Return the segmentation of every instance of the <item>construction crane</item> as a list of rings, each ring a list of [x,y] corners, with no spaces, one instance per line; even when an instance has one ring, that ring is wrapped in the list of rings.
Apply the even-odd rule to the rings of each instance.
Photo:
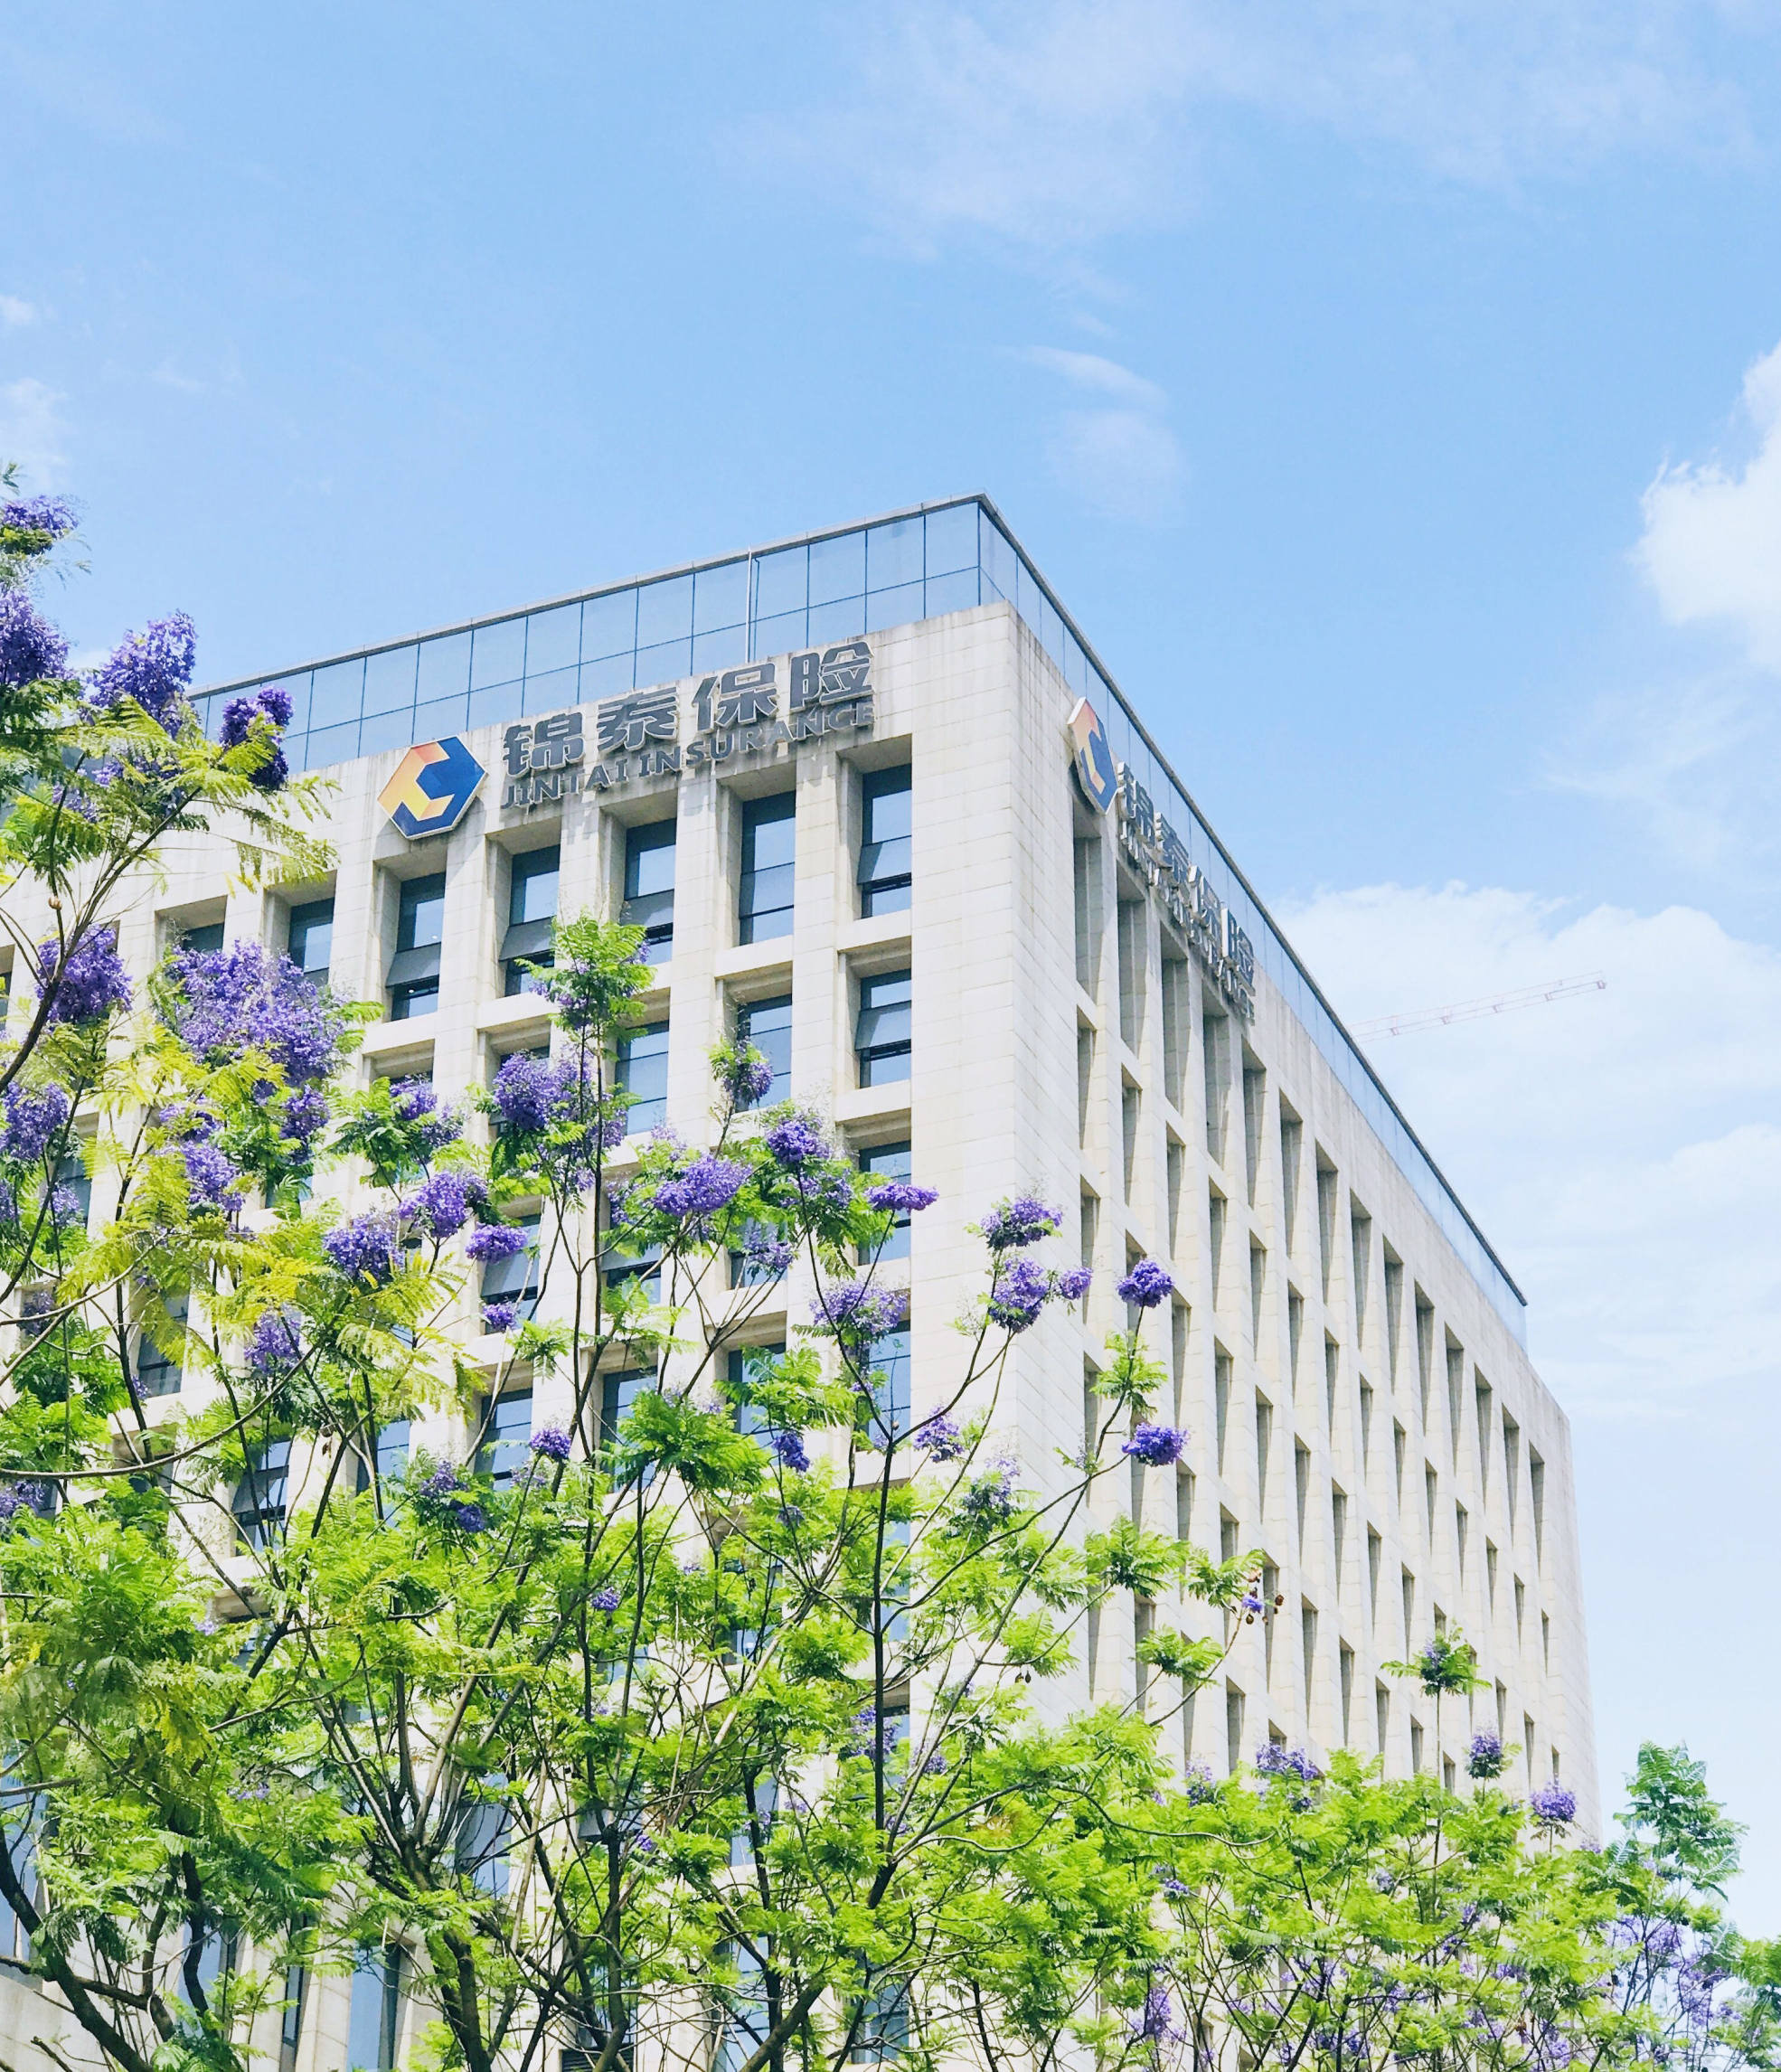
[[[1357,1039],[1366,1041],[1383,1036],[1396,1036],[1604,991],[1607,983],[1600,972],[1531,986],[1513,992],[1404,1013],[1385,1016],[1356,1025],[1352,1031]]]

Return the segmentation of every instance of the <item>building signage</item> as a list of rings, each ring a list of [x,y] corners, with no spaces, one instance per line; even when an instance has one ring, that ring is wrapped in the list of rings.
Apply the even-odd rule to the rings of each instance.
[[[580,710],[508,726],[502,736],[505,778],[503,805],[526,807],[553,803],[583,790],[605,793],[652,777],[675,777],[732,761],[795,753],[806,743],[847,730],[871,732],[873,721],[870,647],[862,638],[790,656],[784,665],[769,659],[700,679],[685,711],[677,683],[631,691],[596,706],[591,757]]]
[[[458,737],[410,746],[378,796],[378,802],[404,836],[414,841],[452,830],[462,817],[486,774],[484,768]]]
[[[1186,846],[1128,765],[1115,760],[1103,724],[1088,700],[1078,700],[1068,722],[1077,779],[1088,802],[1104,814],[1116,806],[1118,849],[1217,982],[1223,998],[1247,1021],[1254,1015],[1255,960],[1252,942],[1188,853]]]
[[[1129,865],[1137,872],[1218,984],[1221,995],[1245,1021],[1254,1017],[1256,968],[1253,944],[1198,866],[1192,862],[1179,834],[1155,807],[1146,789],[1127,764],[1117,766],[1117,844]]]

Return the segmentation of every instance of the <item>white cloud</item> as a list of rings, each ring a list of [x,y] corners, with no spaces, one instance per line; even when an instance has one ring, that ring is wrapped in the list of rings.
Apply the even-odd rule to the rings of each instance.
[[[34,485],[41,486],[56,481],[67,457],[62,450],[59,408],[65,398],[39,380],[24,378],[0,386],[0,462],[17,461],[25,477]]]
[[[11,296],[0,295],[0,325],[8,327],[24,327],[34,322],[38,315],[36,307],[27,301]]]
[[[864,67],[868,99],[819,143],[823,165],[864,166],[887,229],[919,244],[953,231],[986,232],[1039,250],[1058,249],[1178,219],[1194,198],[1196,137],[1212,110],[1232,105],[1333,132],[1359,144],[1399,146],[1451,177],[1494,183],[1586,165],[1616,149],[1683,148],[1714,155],[1739,147],[1747,127],[1738,68],[1771,42],[1773,24],[1730,0],[1307,0],[1292,9],[1258,9],[1248,0],[980,0],[965,6],[921,1],[875,19]]]
[[[1601,970],[1607,991],[1371,1044],[1372,1060],[1530,1299],[1533,1354],[1545,1377],[1571,1406],[1674,1415],[1710,1383],[1781,1376],[1781,954],[1729,935],[1707,913],[1679,906],[1648,916],[1606,905],[1578,915],[1521,893],[1451,885],[1437,890],[1390,886],[1321,893],[1286,916],[1289,934],[1342,1012],[1357,1020],[1517,989],[1546,979]]]
[[[1167,516],[1174,506],[1182,469],[1179,444],[1166,419],[1168,393],[1156,384],[1103,355],[1032,345],[1017,356],[1086,391],[1111,399],[1111,407],[1066,410],[1053,420],[1047,441],[1051,464],[1061,481],[1100,515],[1141,522],[1156,522]]]
[[[1726,622],[1739,634],[1752,661],[1767,671],[1781,672],[1781,345],[1749,369],[1743,384],[1742,404],[1758,437],[1755,450],[1741,467],[1729,468],[1718,460],[1665,467],[1644,494],[1644,531],[1636,555],[1666,617],[1677,625],[1715,620]]]

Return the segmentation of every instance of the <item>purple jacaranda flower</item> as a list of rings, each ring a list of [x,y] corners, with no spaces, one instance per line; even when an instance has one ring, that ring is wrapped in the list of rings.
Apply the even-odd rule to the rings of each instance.
[[[1575,1819],[1577,1809],[1576,1795],[1555,1778],[1533,1789],[1530,1801],[1536,1821],[1543,1825],[1554,1828],[1569,1824]]]
[[[18,1221],[16,1195],[10,1182],[0,1179],[0,1223],[14,1224]]]
[[[492,1333],[504,1333],[513,1329],[520,1316],[520,1307],[514,1303],[496,1302],[483,1305],[481,1315],[485,1331]]]
[[[400,1249],[397,1229],[392,1218],[373,1214],[359,1217],[324,1236],[323,1249],[336,1269],[351,1281],[382,1287],[393,1278],[400,1263]]]
[[[1157,1261],[1144,1257],[1117,1284],[1116,1292],[1121,1300],[1130,1305],[1148,1309],[1157,1306],[1172,1294],[1174,1285],[1172,1276]]]
[[[218,1063],[252,1048],[270,1055],[292,1083],[320,1082],[331,1074],[338,1061],[338,1030],[327,999],[289,958],[254,941],[238,941],[219,951],[175,951],[166,965],[172,989],[159,1002],[162,1020],[194,1053]]]
[[[1178,1461],[1188,1436],[1186,1432],[1165,1424],[1145,1422],[1137,1425],[1121,1448],[1121,1452],[1151,1466],[1165,1466]]]
[[[1185,1898],[1191,1896],[1192,1888],[1189,1885],[1176,1877],[1164,1867],[1161,1867],[1164,1874],[1159,1878],[1159,1889],[1167,1898]]]
[[[809,1473],[810,1464],[801,1434],[795,1430],[775,1430],[768,1435],[767,1446],[781,1467],[795,1473]]]
[[[562,1088],[562,1070],[544,1060],[516,1053],[504,1061],[495,1081],[493,1094],[501,1123],[508,1130],[523,1133],[541,1132],[550,1123],[551,1107]]]
[[[849,1343],[866,1343],[900,1329],[908,1317],[908,1296],[903,1291],[857,1281],[834,1286],[824,1291],[812,1304],[812,1316],[817,1324]]]
[[[459,1530],[468,1534],[476,1534],[487,1530],[489,1521],[484,1508],[479,1502],[468,1502],[454,1506],[450,1521]]]
[[[999,1269],[988,1302],[989,1318],[1013,1335],[1024,1332],[1035,1323],[1052,1291],[1051,1278],[1029,1259],[1017,1258]]]
[[[938,1191],[913,1184],[908,1181],[890,1180],[870,1186],[866,1191],[866,1201],[873,1210],[901,1214],[919,1211],[933,1204],[938,1198]]]
[[[1173,2025],[1172,1999],[1166,1986],[1159,1982],[1153,1984],[1147,1992],[1141,2014],[1130,2026],[1134,2039],[1156,2044],[1177,2039],[1181,2032]]]
[[[65,672],[68,645],[66,639],[22,590],[0,591],[0,687],[17,689],[37,681],[61,679]]]
[[[289,1305],[263,1313],[256,1323],[247,1345],[246,1361],[250,1372],[266,1379],[296,1363],[305,1353],[300,1333],[300,1314]]]
[[[431,1173],[400,1206],[401,1217],[438,1240],[455,1235],[469,1218],[473,1201],[485,1193],[475,1176],[454,1171],[441,1171]]]
[[[84,1222],[84,1211],[80,1198],[74,1189],[65,1184],[56,1184],[50,1190],[47,1205],[52,1221],[61,1227]]]
[[[948,1769],[947,1758],[943,1751],[938,1749],[929,1755],[922,1766],[921,1775],[928,1776],[938,1776],[946,1775]]]
[[[195,1208],[228,1211],[240,1207],[240,1170],[214,1144],[196,1143],[184,1145],[181,1154],[186,1177],[189,1203]]]
[[[1477,1779],[1494,1778],[1502,1773],[1505,1766],[1504,1749],[1500,1737],[1490,1730],[1481,1730],[1473,1737],[1468,1752],[1466,1767],[1469,1775]]]
[[[270,723],[276,734],[270,753],[251,773],[248,781],[256,788],[269,794],[280,789],[290,775],[283,747],[276,739],[277,730],[287,722],[292,707],[288,694],[276,688],[260,693],[257,699],[235,699],[224,706],[219,734],[220,745],[226,749],[239,748],[250,739],[253,723],[261,719]],[[281,708],[286,719],[276,719],[275,712]]]
[[[1255,1766],[1258,1771],[1266,1775],[1291,1775],[1306,1784],[1317,1782],[1322,1774],[1304,1750],[1289,1749],[1281,1744],[1268,1742],[1257,1750]]]
[[[441,1104],[430,1081],[409,1078],[394,1083],[389,1091],[393,1110],[403,1122],[413,1125],[412,1138],[421,1156],[428,1157],[461,1136],[464,1120],[457,1109]]]
[[[533,1434],[529,1442],[530,1450],[534,1454],[565,1463],[570,1456],[571,1440],[568,1431],[557,1427],[543,1427]]]
[[[1243,1596],[1239,1602],[1239,1609],[1253,1616],[1264,1613],[1267,1608],[1266,1602],[1253,1587]]]
[[[764,1142],[777,1164],[796,1173],[811,1163],[827,1160],[834,1154],[815,1120],[807,1116],[793,1115],[767,1131]]]
[[[966,1489],[959,1503],[959,1519],[966,1527],[996,1527],[1008,1523],[1015,1513],[1014,1471],[1013,1463],[1000,1463]]]
[[[662,1213],[677,1218],[707,1216],[728,1206],[749,1178],[749,1168],[739,1162],[707,1154],[695,1160],[681,1175],[660,1182],[655,1192],[655,1207]]]
[[[945,1415],[937,1415],[925,1421],[914,1435],[913,1445],[937,1462],[946,1462],[960,1458],[966,1450],[962,1431],[957,1424]]]
[[[621,1601],[621,1592],[616,1586],[607,1585],[593,1593],[589,1600],[591,1608],[608,1613],[617,1610]]]
[[[53,1023],[81,1024],[102,1019],[115,1008],[127,1008],[131,1001],[130,982],[117,954],[116,925],[99,928],[84,937],[62,966],[60,945],[52,941],[39,946],[44,989],[55,988],[55,996],[47,1019]]]
[[[1057,1229],[1061,1222],[1061,1211],[1052,1208],[1034,1197],[1021,1196],[996,1204],[979,1228],[980,1233],[993,1249],[1000,1250],[1027,1247]]]
[[[485,1223],[477,1228],[466,1241],[464,1249],[466,1258],[484,1263],[513,1257],[526,1248],[531,1240],[529,1232],[513,1226],[500,1223]]]
[[[52,495],[39,495],[0,503],[0,531],[42,535],[45,544],[71,533],[76,523],[74,508],[67,499]]]
[[[793,1247],[789,1241],[775,1238],[770,1232],[752,1226],[744,1238],[742,1248],[744,1257],[751,1272],[770,1280],[777,1280],[787,1271],[793,1257]]]
[[[1053,1278],[1053,1291],[1057,1297],[1067,1303],[1073,1303],[1086,1295],[1093,1278],[1093,1269],[1088,1267],[1078,1267],[1058,1272]]]
[[[280,730],[288,727],[294,715],[294,701],[291,693],[281,685],[266,685],[259,692],[259,705],[269,720]]]
[[[90,680],[88,702],[96,710],[109,710],[124,698],[130,697],[169,734],[174,733],[190,708],[185,698],[195,657],[195,631],[188,616],[178,612],[129,635]]]
[[[33,1163],[42,1157],[49,1145],[67,1122],[72,1111],[72,1097],[62,1088],[51,1082],[36,1088],[10,1086],[4,1094],[4,1129],[0,1129],[0,1157]]]
[[[50,1490],[47,1484],[33,1479],[0,1484],[0,1523],[9,1524],[20,1516],[45,1515],[50,1508]]]
[[[738,1047],[725,1054],[719,1071],[720,1079],[736,1108],[749,1108],[762,1100],[770,1089],[774,1075],[771,1064],[758,1052],[751,1052],[745,1047]]]
[[[325,1125],[329,1112],[325,1096],[316,1088],[306,1087],[291,1094],[285,1104],[282,1121],[285,1138],[305,1150]]]

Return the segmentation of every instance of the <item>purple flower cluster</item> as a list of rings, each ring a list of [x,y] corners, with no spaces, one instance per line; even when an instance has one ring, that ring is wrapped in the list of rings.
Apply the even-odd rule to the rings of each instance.
[[[1093,1269],[1086,1266],[1062,1270],[1054,1276],[1053,1295],[1066,1303],[1072,1303],[1081,1298],[1087,1292],[1092,1282]]]
[[[428,1157],[460,1137],[463,1120],[457,1109],[440,1104],[430,1080],[405,1079],[391,1086],[390,1092],[392,1108],[400,1120],[413,1126],[412,1138],[421,1156]]]
[[[50,1503],[50,1492],[47,1484],[34,1480],[26,1480],[0,1485],[0,1523],[10,1524],[21,1514],[40,1515],[47,1512]]]
[[[1534,1788],[1530,1802],[1536,1820],[1542,1825],[1554,1828],[1569,1824],[1575,1819],[1577,1808],[1576,1795],[1556,1778]]]
[[[979,1228],[982,1236],[994,1250],[1024,1248],[1054,1232],[1061,1224],[1061,1212],[1033,1197],[1019,1197],[996,1204]]]
[[[72,1097],[60,1086],[51,1083],[34,1090],[15,1085],[8,1088],[4,1094],[4,1126],[0,1126],[0,1157],[27,1162],[38,1161],[66,1123],[72,1110]]]
[[[277,733],[288,724],[294,708],[289,693],[278,686],[265,687],[255,699],[242,698],[231,701],[224,707],[219,734],[220,744],[227,749],[240,747],[249,740],[255,720],[266,720]],[[280,789],[289,777],[289,768],[281,745],[275,740],[271,757],[252,772],[249,781],[258,789],[269,794]]]
[[[374,1286],[386,1286],[395,1276],[400,1262],[400,1249],[396,1224],[387,1216],[372,1214],[359,1217],[324,1236],[323,1249],[335,1267],[349,1280]]]
[[[923,1210],[938,1200],[938,1191],[916,1185],[905,1181],[890,1180],[868,1187],[865,1200],[873,1210],[901,1214]]]
[[[498,1135],[524,1136],[569,1128],[571,1135],[545,1147],[546,1156],[563,1179],[579,1189],[592,1183],[598,1148],[615,1149],[627,1135],[624,1110],[601,1102],[595,1088],[571,1059],[556,1063],[516,1054],[504,1062],[493,1089]]]
[[[664,1214],[681,1219],[709,1216],[728,1206],[749,1177],[748,1166],[739,1162],[709,1154],[700,1156],[682,1174],[661,1182],[655,1191],[654,1206]]]
[[[463,1485],[457,1469],[447,1464],[437,1469],[419,1485],[416,1494],[417,1506],[423,1517],[436,1522],[450,1525],[470,1535],[486,1530],[489,1522],[481,1503],[462,1499],[457,1493]]]
[[[179,612],[150,623],[142,632],[130,634],[90,679],[87,701],[95,711],[108,711],[125,698],[131,698],[170,735],[177,731],[182,718],[190,709],[185,698],[195,658],[195,631],[188,616]]]
[[[485,1263],[514,1257],[527,1248],[530,1235],[524,1230],[504,1223],[485,1223],[474,1231],[464,1246],[466,1257],[475,1261]]]
[[[437,1240],[453,1237],[469,1219],[473,1205],[486,1199],[485,1191],[475,1176],[454,1171],[442,1171],[431,1173],[400,1206],[400,1216]]]
[[[759,1052],[751,1052],[745,1047],[739,1047],[725,1055],[720,1069],[721,1081],[737,1108],[748,1108],[763,1099],[772,1086],[773,1068]]]
[[[72,531],[76,523],[73,507],[67,499],[49,494],[0,503],[0,530],[43,535],[50,541],[60,539]]]
[[[520,1310],[516,1303],[496,1302],[484,1305],[481,1314],[485,1329],[491,1333],[504,1333],[511,1330],[519,1319]]]
[[[1155,2044],[1179,2039],[1182,2033],[1173,2024],[1172,1998],[1166,1986],[1159,1982],[1149,1987],[1140,2017],[1130,2024],[1133,2039]]]
[[[1144,1257],[1117,1285],[1116,1292],[1124,1304],[1150,1310],[1164,1302],[1173,1292],[1174,1284],[1171,1276],[1157,1261]]]
[[[743,1241],[743,1255],[750,1269],[775,1281],[787,1271],[793,1257],[793,1247],[789,1241],[774,1238],[771,1233],[758,1227],[750,1227]]]
[[[1292,1776],[1305,1784],[1316,1783],[1323,1775],[1303,1750],[1286,1748],[1284,1745],[1270,1742],[1257,1749],[1254,1767],[1264,1775]]]
[[[16,689],[40,680],[61,678],[65,669],[68,643],[56,627],[39,612],[29,598],[20,590],[0,591],[0,687]]]
[[[937,1462],[947,1462],[962,1457],[966,1449],[961,1427],[953,1420],[943,1415],[936,1415],[926,1421],[914,1435],[913,1445]]]
[[[516,1053],[503,1062],[492,1091],[501,1122],[508,1130],[529,1135],[545,1129],[552,1118],[552,1109],[563,1092],[566,1078],[573,1078],[572,1068]]]
[[[52,940],[39,946],[44,990],[55,989],[48,1019],[52,1023],[85,1024],[102,1019],[115,1008],[127,1008],[131,1001],[130,983],[117,953],[116,925],[98,928],[81,939],[63,965],[60,946]]]
[[[1023,1258],[1010,1263],[997,1275],[988,1301],[989,1318],[1013,1335],[1032,1326],[1053,1289],[1051,1276],[1031,1261]]]
[[[990,1473],[970,1485],[960,1501],[959,1516],[966,1527],[994,1529],[1010,1522],[1016,1510],[1013,1463],[1004,1462],[995,1466]]]
[[[1482,1730],[1473,1737],[1469,1748],[1466,1766],[1469,1775],[1478,1779],[1494,1778],[1501,1774],[1505,1765],[1503,1747],[1499,1736],[1488,1730]]]
[[[306,1153],[312,1141],[326,1125],[329,1111],[325,1096],[316,1088],[306,1087],[289,1095],[285,1103],[282,1118],[284,1140],[296,1145],[300,1153]]]
[[[780,1466],[787,1471],[800,1474],[809,1472],[810,1462],[800,1433],[795,1430],[774,1430],[768,1434],[766,1444]]]
[[[338,1035],[324,996],[290,959],[253,941],[239,941],[221,950],[175,952],[167,968],[178,993],[162,1003],[163,1020],[195,1054],[217,1061],[251,1048],[263,1050],[275,1060],[293,1085],[326,1079],[337,1061]]]
[[[767,1131],[764,1142],[776,1163],[796,1173],[810,1163],[824,1162],[834,1154],[813,1118],[804,1116],[791,1116]]]
[[[589,1600],[591,1608],[608,1613],[617,1610],[621,1601],[621,1593],[616,1586],[607,1585],[593,1593]]]
[[[908,1315],[908,1297],[902,1291],[857,1281],[836,1286],[825,1290],[812,1305],[812,1315],[817,1325],[849,1344],[867,1343],[900,1328]]]
[[[1184,1794],[1190,1804],[1204,1804],[1217,1795],[1217,1784],[1209,1768],[1201,1763],[1191,1762],[1187,1766],[1183,1781]]]
[[[241,1172],[218,1147],[206,1142],[185,1144],[181,1152],[187,1184],[189,1203],[193,1208],[230,1212],[240,1207]]]
[[[1178,1462],[1188,1436],[1186,1432],[1164,1424],[1145,1422],[1136,1425],[1121,1448],[1122,1452],[1149,1466],[1165,1466]]]
[[[269,1378],[303,1358],[299,1312],[287,1306],[266,1312],[257,1321],[248,1344],[246,1358],[249,1369],[260,1378]]]
[[[543,1427],[534,1433],[528,1443],[532,1454],[565,1463],[570,1456],[571,1442],[569,1433],[560,1427]]]

